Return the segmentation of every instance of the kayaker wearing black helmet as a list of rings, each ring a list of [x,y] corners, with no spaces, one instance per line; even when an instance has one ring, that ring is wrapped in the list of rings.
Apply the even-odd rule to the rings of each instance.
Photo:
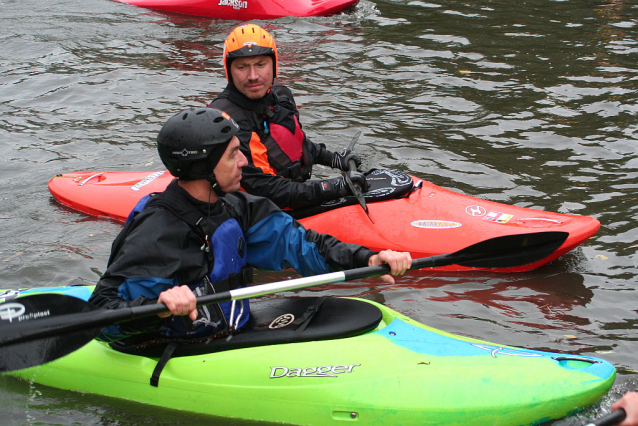
[[[176,177],[163,192],[144,197],[130,215],[124,228],[114,241],[106,272],[99,281],[90,299],[92,304],[113,309],[152,303],[165,303],[171,313],[118,324],[106,329],[99,338],[110,342],[125,339],[133,345],[149,339],[192,338],[209,338],[233,333],[247,323],[249,306],[247,299],[196,308],[195,296],[237,288],[252,283],[252,266],[270,270],[280,270],[291,267],[303,275],[389,263],[393,275],[402,274],[411,266],[410,254],[390,251],[375,253],[364,247],[340,242],[333,237],[308,230],[278,208],[268,199],[239,192],[243,168],[248,162],[239,148],[238,126],[226,113],[208,107],[184,111],[170,118],[164,125],[157,138],[159,155],[170,173]],[[386,275],[383,280],[393,283],[393,277]]]
[[[338,153],[327,150],[324,144],[316,144],[310,141],[301,128],[297,107],[290,89],[274,80],[278,71],[278,53],[274,39],[265,29],[253,24],[236,27],[226,39],[224,45],[223,61],[228,85],[220,95],[209,104],[230,114],[241,127],[237,135],[241,143],[241,150],[249,161],[243,172],[242,188],[249,193],[269,198],[281,208],[296,208],[312,206],[350,194],[350,188],[343,176],[330,179],[310,180],[313,164],[320,164],[348,172],[350,179],[365,191],[368,187],[365,177],[358,171],[349,171],[348,160],[353,160],[358,168],[361,163],[360,156],[349,150]]]

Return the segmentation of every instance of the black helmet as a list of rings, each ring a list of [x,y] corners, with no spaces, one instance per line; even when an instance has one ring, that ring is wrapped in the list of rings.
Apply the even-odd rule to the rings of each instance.
[[[214,108],[193,108],[181,112],[168,119],[162,128],[157,138],[159,155],[165,166],[173,176],[186,180],[205,179],[214,179],[213,170],[219,161],[230,141],[239,129],[234,120],[226,113]]]

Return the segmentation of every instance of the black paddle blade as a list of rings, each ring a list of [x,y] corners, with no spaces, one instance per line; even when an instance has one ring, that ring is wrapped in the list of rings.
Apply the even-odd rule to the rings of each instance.
[[[37,294],[17,299],[0,304],[0,372],[13,371],[38,365],[55,360],[76,350],[88,343],[100,333],[103,327],[91,328],[86,326],[86,321],[69,322],[69,313],[81,313],[78,315],[93,315],[89,313],[98,308],[78,298],[60,294]],[[69,328],[69,323],[77,325]],[[59,330],[64,326],[64,332]]]
[[[437,267],[455,264],[470,267],[494,268],[513,267],[534,263],[550,255],[563,244],[569,235],[565,232],[538,232],[534,233],[519,234],[496,237],[469,246],[454,253],[434,256],[414,260],[411,269],[430,267]]]
[[[550,255],[562,245],[570,234],[564,232],[540,232],[536,233],[519,234],[497,237],[470,246],[455,253],[459,260],[456,264],[472,267],[485,267],[498,268],[519,266],[536,262]]]

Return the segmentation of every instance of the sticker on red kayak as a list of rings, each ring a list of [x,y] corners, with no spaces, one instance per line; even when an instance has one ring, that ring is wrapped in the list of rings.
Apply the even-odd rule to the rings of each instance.
[[[148,184],[165,173],[165,171],[160,171],[151,174],[147,176],[131,187],[132,191],[138,191],[144,186]]]
[[[447,229],[461,227],[463,224],[456,222],[452,221],[438,220],[419,220],[411,222],[411,225],[415,227],[429,229]]]
[[[512,217],[513,219],[513,215],[495,211],[490,211],[484,218],[484,220],[486,220],[498,223],[507,223]]]
[[[218,4],[218,6],[230,6],[235,10],[239,10],[243,8],[246,9],[248,8],[248,3],[247,1],[237,0],[220,0]]]
[[[465,211],[466,213],[472,216],[484,216],[487,214],[487,210],[483,207],[476,205],[466,206]]]

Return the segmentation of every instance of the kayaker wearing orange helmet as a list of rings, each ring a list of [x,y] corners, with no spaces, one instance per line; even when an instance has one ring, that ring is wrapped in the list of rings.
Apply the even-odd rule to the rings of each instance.
[[[225,40],[223,59],[228,84],[224,91],[208,105],[229,113],[240,127],[239,136],[242,151],[250,163],[243,169],[242,188],[247,192],[269,198],[281,208],[297,208],[310,206],[351,194],[344,176],[320,180],[310,180],[313,164],[320,164],[347,172],[351,180],[365,191],[368,186],[363,174],[357,171],[349,171],[348,162],[353,159],[358,168],[361,163],[360,156],[349,150],[338,153],[327,150],[324,144],[317,144],[310,141],[301,128],[297,107],[290,89],[274,80],[278,70],[278,54],[274,39],[265,29],[253,24],[236,27]]]

